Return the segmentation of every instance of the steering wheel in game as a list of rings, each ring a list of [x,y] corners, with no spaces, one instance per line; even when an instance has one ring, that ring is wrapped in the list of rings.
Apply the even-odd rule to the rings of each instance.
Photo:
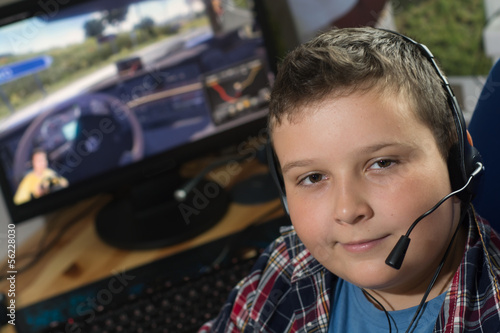
[[[104,169],[139,160],[144,156],[144,141],[142,128],[134,112],[117,98],[113,96],[101,93],[87,93],[72,98],[49,108],[42,112],[33,120],[24,133],[21,138],[15,154],[13,163],[14,179],[20,181],[24,175],[30,163],[32,149],[36,146],[42,147],[46,150],[49,162],[63,158],[71,151],[73,155],[82,152],[79,157],[83,161],[92,153],[92,161],[100,161],[98,167]],[[85,163],[72,163],[71,168],[71,174],[83,174],[90,171]],[[64,119],[68,123],[75,122],[77,127],[72,131],[77,133],[74,138],[67,138],[64,132]],[[109,129],[111,125],[116,129],[116,133],[96,132],[102,130]],[[132,142],[131,146],[122,144],[125,139]],[[131,134],[131,138],[124,138],[124,131]],[[107,127],[100,128],[105,118]],[[110,166],[102,166],[107,160]],[[116,155],[116,160],[109,156]],[[104,138],[105,133],[110,134]],[[86,137],[81,134],[87,133]],[[91,135],[96,133],[100,135]]]

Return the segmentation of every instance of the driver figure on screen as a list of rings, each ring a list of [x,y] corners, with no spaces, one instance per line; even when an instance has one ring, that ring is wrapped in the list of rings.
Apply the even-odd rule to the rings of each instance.
[[[42,149],[35,149],[32,154],[32,171],[31,171],[25,175],[19,185],[14,198],[14,203],[18,204],[18,205],[42,196],[59,189],[67,187],[68,183],[67,179],[59,175],[53,170],[48,167],[48,161],[46,152]]]

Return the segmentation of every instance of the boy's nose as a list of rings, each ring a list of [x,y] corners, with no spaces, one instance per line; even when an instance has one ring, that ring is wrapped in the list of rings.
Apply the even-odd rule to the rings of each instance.
[[[364,192],[359,186],[352,182],[348,183],[344,182],[336,185],[334,190],[333,205],[333,213],[335,221],[339,223],[353,224],[368,219],[373,215],[373,211],[370,206]]]

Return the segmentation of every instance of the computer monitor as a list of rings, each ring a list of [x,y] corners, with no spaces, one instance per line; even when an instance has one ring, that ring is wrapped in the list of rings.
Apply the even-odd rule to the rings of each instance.
[[[224,215],[229,200],[226,193],[213,182],[201,182],[183,203],[173,201],[172,192],[187,180],[179,176],[178,168],[184,162],[257,133],[265,127],[268,99],[273,78],[275,53],[263,27],[267,24],[249,0],[50,0],[34,2],[19,1],[2,7],[0,11],[0,183],[12,222],[18,223],[102,192],[112,193],[116,198],[97,215],[97,231],[109,244],[126,248],[148,248],[169,245],[189,238],[211,227]],[[203,193],[208,201],[203,205]]]

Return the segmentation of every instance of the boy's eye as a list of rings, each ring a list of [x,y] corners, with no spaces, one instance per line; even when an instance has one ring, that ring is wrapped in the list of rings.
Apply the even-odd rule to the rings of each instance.
[[[379,160],[372,164],[370,168],[373,169],[382,169],[387,168],[391,166],[395,163],[395,161],[388,159],[381,159],[383,160]]]
[[[300,182],[301,185],[311,185],[319,182],[324,179],[324,175],[317,173],[313,173],[315,174],[311,174],[302,179]]]

